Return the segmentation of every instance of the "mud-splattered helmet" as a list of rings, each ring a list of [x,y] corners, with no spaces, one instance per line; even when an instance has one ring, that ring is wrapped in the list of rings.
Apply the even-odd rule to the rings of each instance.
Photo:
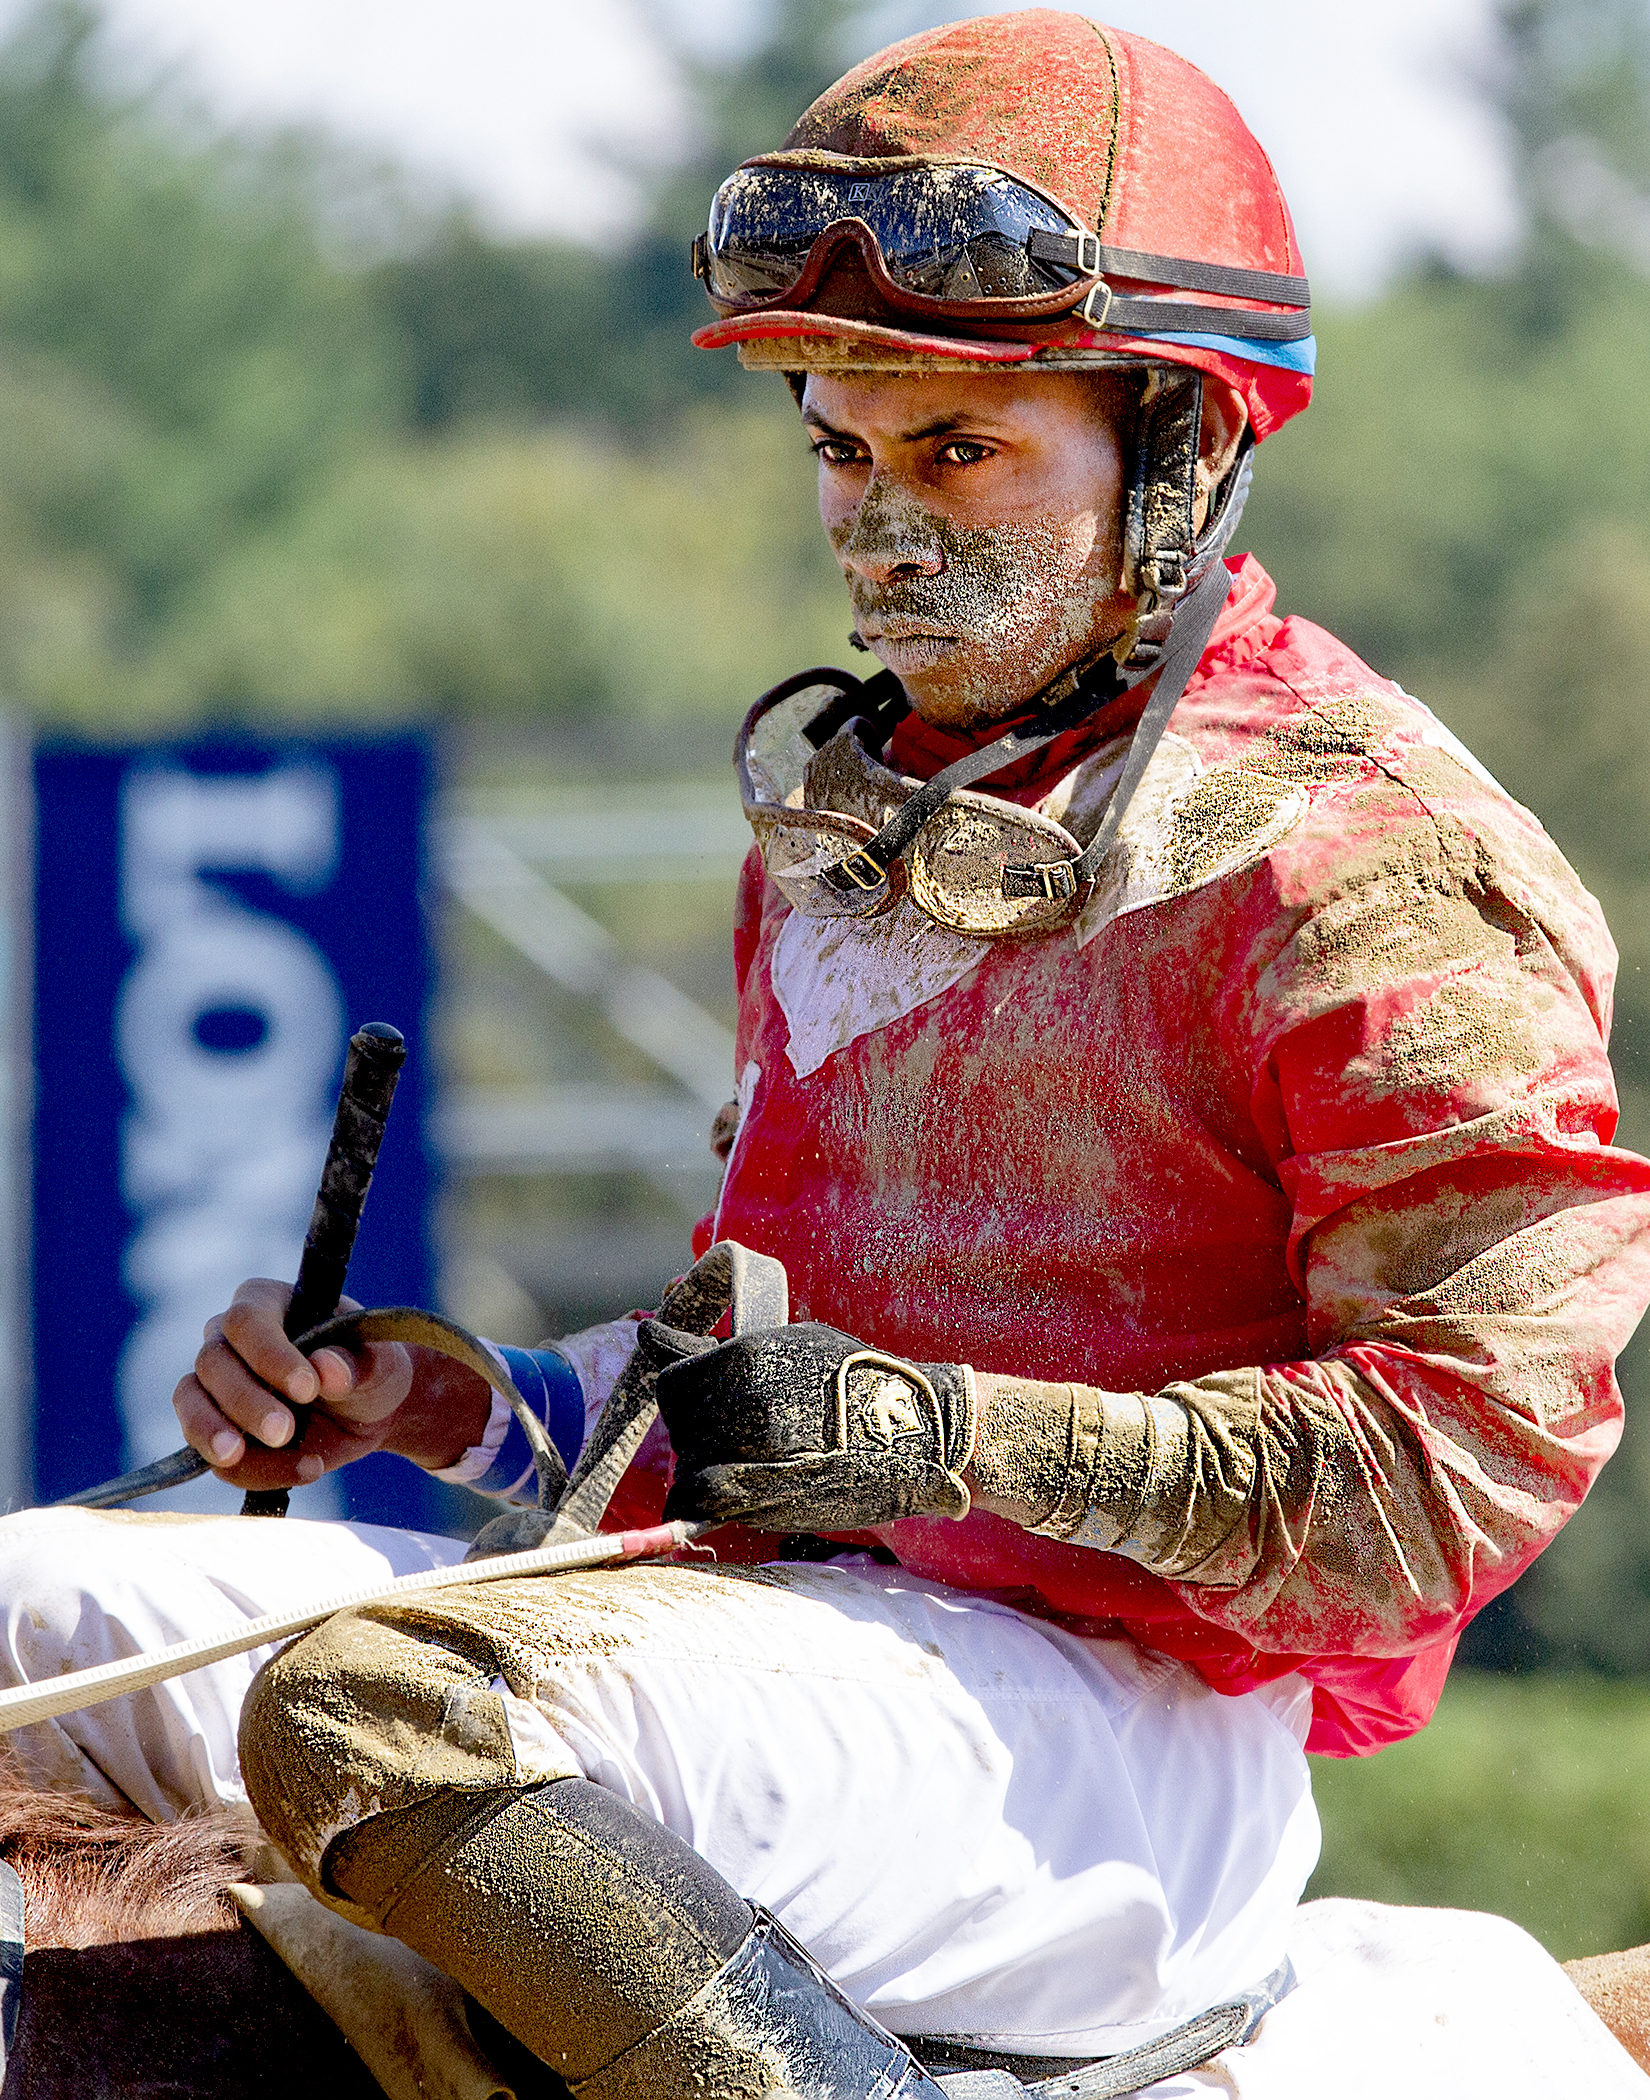
[[[1162,645],[1173,608],[1226,547],[1248,486],[1248,442],[1195,539],[1193,513],[1203,375],[1222,379],[1247,405],[1250,441],[1262,439],[1309,402],[1314,351],[1307,291],[1289,212],[1269,160],[1227,97],[1198,69],[1159,45],[1068,13],[1039,9],[974,19],[911,36],[858,65],[807,109],[780,150],[748,160],[723,183],[693,259],[720,317],[693,337],[704,348],[736,344],[743,362],[791,371],[1135,368],[1142,376],[1125,538],[1124,584],[1140,601],[1145,646]]]

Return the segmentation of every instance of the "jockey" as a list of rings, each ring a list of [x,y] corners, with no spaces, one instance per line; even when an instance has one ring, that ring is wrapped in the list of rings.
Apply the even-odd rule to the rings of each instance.
[[[695,340],[786,376],[819,462],[821,511],[875,675],[804,671],[757,702],[739,735],[738,782],[756,838],[738,906],[738,1112],[713,1236],[785,1261],[796,1321],[711,1346],[656,1321],[621,1321],[512,1360],[569,1459],[636,1349],[655,1373],[664,1425],[622,1482],[609,1521],[726,1521],[711,1562],[492,1584],[332,1620],[263,1668],[241,1719],[244,1780],[263,1823],[313,1892],[432,1959],[587,2100],[670,2093],[935,2094],[921,2060],[1057,2065],[1155,2043],[1220,2002],[1270,2003],[1318,1840],[1304,1749],[1357,1754],[1426,1722],[1465,1622],[1524,1569],[1579,1505],[1620,1433],[1613,1363],[1650,1295],[1650,1164],[1618,1150],[1606,1040],[1614,953],[1597,908],[1544,834],[1423,706],[1275,600],[1255,559],[1228,555],[1257,445],[1311,397],[1308,287],[1272,168],[1228,101],[1197,70],[1145,39],[1040,9],[920,33],[858,66],[721,187],[693,260],[718,316]],[[215,1324],[177,1403],[187,1436],[230,1480],[267,1487],[379,1446],[506,1497],[531,1477],[520,1429],[475,1376],[390,1344],[305,1364],[281,1337],[282,1289],[257,1283]],[[269,1566],[319,1526],[256,1527]]]

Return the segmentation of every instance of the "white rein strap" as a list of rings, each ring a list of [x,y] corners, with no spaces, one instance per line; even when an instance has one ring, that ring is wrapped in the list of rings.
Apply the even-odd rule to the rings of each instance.
[[[118,1659],[34,1685],[26,1684],[0,1692],[0,1734],[90,1706],[312,1629],[340,1611],[393,1603],[410,1596],[455,1585],[548,1574],[668,1553],[685,1544],[704,1527],[678,1522],[638,1531],[607,1534],[405,1575],[385,1584],[336,1593],[294,1611],[271,1613],[249,1621],[229,1634],[181,1642],[147,1654]]]

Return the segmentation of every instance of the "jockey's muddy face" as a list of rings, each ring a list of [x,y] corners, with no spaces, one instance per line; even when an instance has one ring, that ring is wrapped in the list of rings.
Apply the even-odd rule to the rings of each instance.
[[[818,459],[821,516],[847,583],[858,632],[873,653],[899,678],[914,709],[931,723],[960,728],[1010,716],[1068,667],[1095,655],[1124,629],[1134,602],[1119,589],[1127,384],[1103,374],[859,374],[808,376],[802,412]]]

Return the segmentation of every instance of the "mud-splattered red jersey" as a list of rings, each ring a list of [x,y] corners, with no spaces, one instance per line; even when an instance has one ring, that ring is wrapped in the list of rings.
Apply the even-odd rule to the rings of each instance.
[[[1161,1396],[1197,1430],[1161,1497],[1150,1548],[1121,1553],[1042,1538],[988,1514],[889,1526],[885,1539],[913,1571],[1135,1636],[1232,1693],[1298,1667],[1316,1687],[1312,1749],[1350,1755],[1411,1733],[1433,1710],[1462,1624],[1527,1565],[1577,1507],[1620,1433],[1613,1362],[1650,1295],[1650,1162],[1610,1148],[1618,1111],[1606,1051],[1614,951],[1598,909],[1543,831],[1422,707],[1309,622],[1272,618],[1272,583],[1250,557],[1083,917],[1057,936],[984,943],[940,930],[908,904],[868,924],[811,921],[791,912],[752,858],[736,927],[741,1117],[714,1229],[786,1261],[796,1317],[823,1320],[915,1358]],[[1025,765],[1010,792],[1091,836],[1126,747],[1127,719],[1105,719]],[[912,720],[889,754],[908,774],[932,774],[962,743]],[[637,1473],[615,1511],[656,1502],[658,1484]]]

